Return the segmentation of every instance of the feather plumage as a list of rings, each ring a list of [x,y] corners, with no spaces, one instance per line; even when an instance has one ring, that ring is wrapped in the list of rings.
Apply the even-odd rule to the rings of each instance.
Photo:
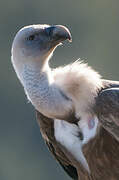
[[[23,28],[18,32],[13,42],[12,49],[12,63],[19,79],[24,87],[25,93],[37,111],[37,117],[40,127],[41,133],[47,145],[54,156],[68,174],[75,180],[115,180],[119,179],[119,103],[119,82],[116,82],[103,80],[99,74],[86,64],[77,61],[69,65],[52,70],[49,66],[48,62],[56,47],[63,41],[67,39],[71,40],[71,35],[69,31],[66,27],[59,25],[54,26],[46,25],[32,25]],[[30,38],[32,34],[32,38]]]
[[[50,121],[48,119],[38,112],[37,113],[37,118],[40,125],[40,128],[42,136],[46,138],[43,139],[46,141],[50,151],[52,152],[54,156],[63,167],[63,168],[74,180],[77,179],[79,174],[79,180],[107,180],[107,179],[111,180],[115,180],[119,179],[119,143],[118,139],[111,135],[114,132],[118,138],[118,130],[115,129],[118,129],[118,125],[113,130],[113,123],[116,124],[114,123],[116,122],[111,122],[112,127],[107,125],[109,124],[105,122],[105,115],[107,115],[108,122],[110,120],[110,116],[108,110],[109,110],[107,107],[106,113],[103,111],[104,101],[109,108],[112,108],[111,112],[115,112],[107,100],[107,97],[103,96],[103,102],[102,100],[102,96],[98,95],[96,99],[96,103],[94,107],[95,111],[99,118],[101,125],[98,130],[96,137],[89,142],[83,147],[83,151],[86,158],[88,162],[90,168],[91,174],[86,174],[88,173],[83,171],[85,170],[79,169],[78,174],[76,169],[62,151],[60,147],[57,143],[55,139],[54,134],[53,120],[50,119]],[[98,92],[98,94],[100,94],[107,91],[108,93],[108,88],[118,88],[119,86],[119,82],[110,81],[104,80],[102,80],[103,86]],[[116,91],[117,92],[116,99],[115,98],[115,91],[114,94],[114,98],[113,100],[113,96],[108,96],[109,100],[113,101],[113,105],[117,105],[119,98],[117,98],[118,92]],[[48,122],[52,122],[52,126],[51,127],[50,123]],[[46,128],[44,125],[46,122]],[[117,115],[117,121],[119,118],[118,117]],[[51,137],[51,133],[52,131],[52,135]],[[59,154],[58,152],[60,152],[60,156]],[[114,115],[113,119],[115,115],[114,113]],[[100,110],[101,107],[101,112]],[[109,128],[108,130],[106,129]],[[47,132],[49,131],[50,133]],[[45,122],[44,121],[45,118]]]

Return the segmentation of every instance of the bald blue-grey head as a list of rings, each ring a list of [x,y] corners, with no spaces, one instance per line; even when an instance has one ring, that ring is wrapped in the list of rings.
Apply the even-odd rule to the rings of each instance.
[[[48,25],[31,25],[23,28],[17,33],[14,39],[12,47],[12,58],[21,61],[25,62],[28,61],[46,59],[60,43],[66,39],[71,40],[71,35],[68,29],[65,27],[61,25],[56,25],[52,26]]]

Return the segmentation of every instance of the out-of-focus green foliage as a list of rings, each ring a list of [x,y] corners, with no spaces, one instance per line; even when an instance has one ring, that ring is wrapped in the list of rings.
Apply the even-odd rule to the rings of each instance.
[[[51,179],[56,180],[66,180],[70,179],[55,161],[45,146],[40,134],[39,128],[35,119],[35,114],[32,106],[25,97],[23,89],[17,78],[10,61],[11,51],[11,44],[16,32],[22,27],[26,25],[39,23],[56,24],[62,24],[67,26],[71,30],[73,38],[73,42],[57,49],[51,63],[52,67],[68,63],[77,59],[78,58],[84,59],[92,66],[101,73],[104,78],[119,80],[119,12],[119,0],[49,0],[5,0],[1,0],[0,3],[0,180],[47,180]]]

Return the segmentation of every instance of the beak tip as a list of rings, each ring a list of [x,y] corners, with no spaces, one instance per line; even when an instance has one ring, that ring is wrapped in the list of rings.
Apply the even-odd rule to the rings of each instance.
[[[69,36],[68,40],[71,44],[72,40],[72,36],[70,34],[70,38]]]
[[[64,26],[60,25],[56,25],[55,28],[56,26],[56,34],[59,34],[61,38],[64,38],[64,40],[69,40],[67,41],[72,42],[72,37],[70,32],[68,28]]]

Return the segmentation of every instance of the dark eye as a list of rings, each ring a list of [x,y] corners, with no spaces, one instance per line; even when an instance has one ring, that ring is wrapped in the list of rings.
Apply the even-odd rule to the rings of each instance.
[[[27,39],[27,40],[32,41],[35,39],[35,35],[30,35]]]

